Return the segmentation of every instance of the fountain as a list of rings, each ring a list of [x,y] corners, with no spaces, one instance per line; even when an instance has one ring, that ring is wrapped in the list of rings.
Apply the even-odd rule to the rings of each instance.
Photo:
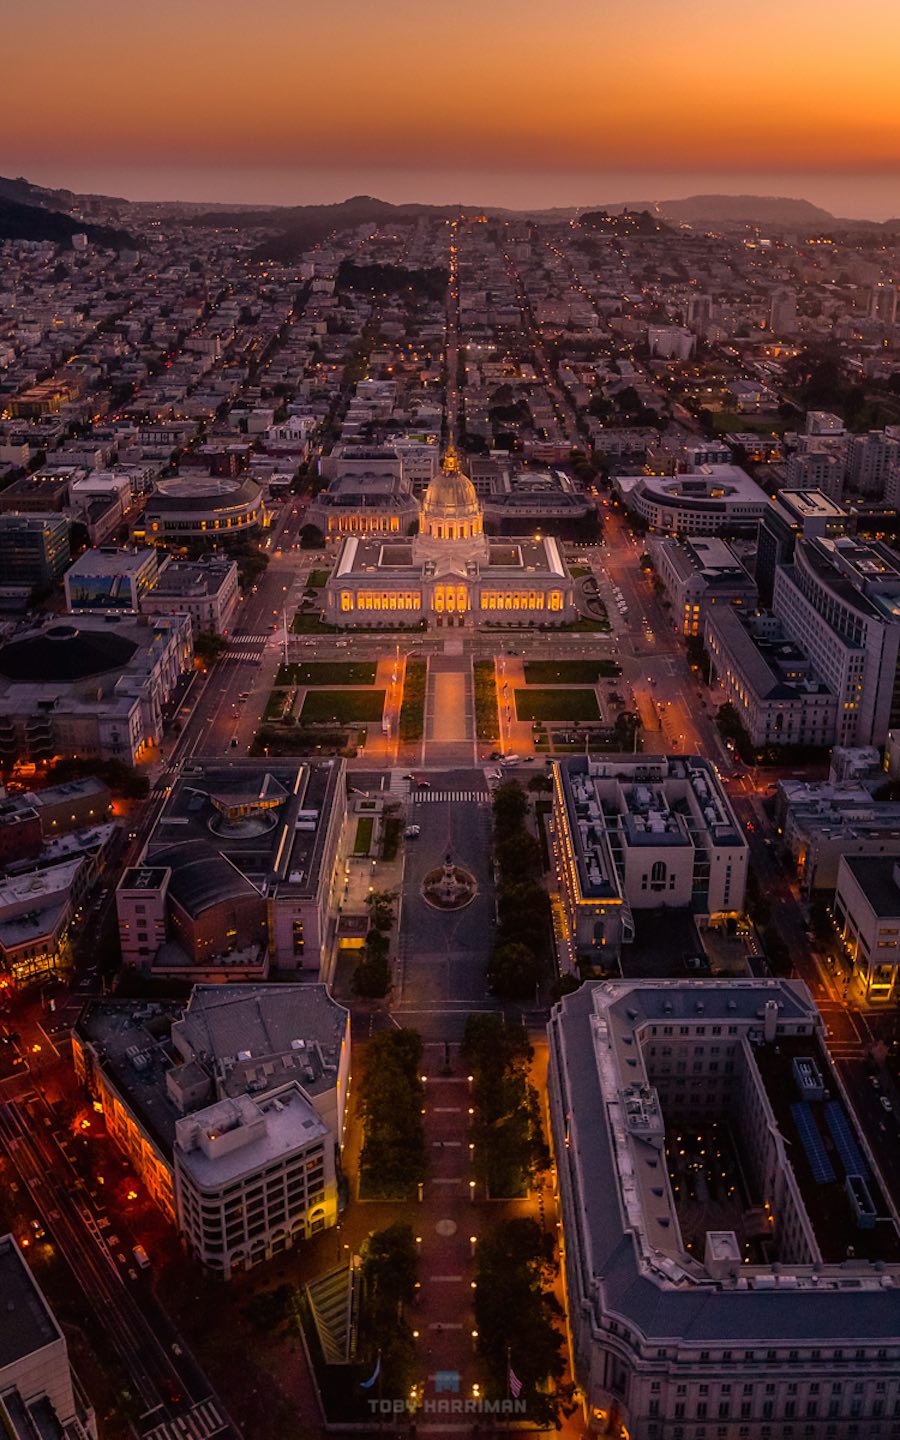
[[[449,850],[441,867],[429,871],[423,881],[422,892],[426,901],[436,908],[444,910],[457,910],[465,907],[474,899],[477,889],[477,884],[471,872],[455,863]]]

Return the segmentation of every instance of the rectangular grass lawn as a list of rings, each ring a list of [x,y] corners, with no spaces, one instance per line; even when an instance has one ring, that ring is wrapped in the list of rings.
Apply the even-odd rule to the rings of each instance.
[[[594,685],[599,678],[612,678],[621,674],[621,669],[615,661],[604,659],[582,659],[577,660],[543,661],[526,661],[524,665],[525,680],[527,685]]]
[[[326,690],[312,690],[306,695],[299,723],[305,725],[335,722],[339,724],[377,722],[382,719],[385,697],[385,690],[360,691]]]
[[[315,662],[281,664],[275,684],[305,687],[351,685],[371,685],[375,683],[376,662],[347,662],[343,661],[325,662]]]
[[[601,717],[594,691],[590,689],[567,689],[516,688],[515,693],[516,714],[518,721],[596,721]]]

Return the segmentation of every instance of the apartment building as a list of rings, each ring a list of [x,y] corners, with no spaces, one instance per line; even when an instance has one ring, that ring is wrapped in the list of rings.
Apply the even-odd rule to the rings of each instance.
[[[195,986],[189,1002],[94,1002],[85,1009],[73,1036],[73,1054],[77,1077],[102,1107],[110,1137],[130,1157],[157,1204],[175,1224],[191,1254],[207,1271],[225,1279],[267,1260],[337,1222],[339,1169],[350,1073],[349,1013],[333,1000],[325,985],[229,985]]]

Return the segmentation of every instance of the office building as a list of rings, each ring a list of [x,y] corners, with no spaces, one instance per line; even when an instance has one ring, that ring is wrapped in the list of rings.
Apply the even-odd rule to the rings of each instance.
[[[230,985],[196,986],[188,1003],[95,1002],[88,1005],[73,1033],[75,1073],[102,1107],[110,1136],[136,1166],[155,1201],[174,1223],[192,1256],[209,1272],[225,1280],[277,1255],[337,1222],[339,1168],[350,1074],[350,1014],[332,999],[325,985]]]
[[[718,464],[675,476],[617,475],[613,482],[626,508],[644,520],[651,529],[684,536],[701,536],[756,529],[768,503],[766,494],[744,471],[735,466]]]
[[[795,644],[775,617],[768,614],[740,614],[735,610],[721,607],[706,618],[703,634],[711,665],[711,679],[718,683],[734,708],[752,745],[766,749],[773,746],[827,746],[834,741],[837,724],[838,703],[835,695],[824,682],[807,655]]]
[[[282,972],[306,971],[330,979],[340,879],[338,859],[347,814],[343,761],[242,760],[229,764],[187,764],[174,782],[139,863],[125,870],[116,893],[122,957],[125,964],[147,973],[193,979],[264,979],[271,967]]]
[[[162,737],[163,710],[181,674],[192,664],[193,646],[190,621],[185,615],[150,619],[132,616],[84,615],[75,620],[54,619],[42,627],[16,634],[0,648],[0,754],[6,762],[49,759],[56,755],[97,756],[135,764],[146,758]]]
[[[22,514],[7,512],[0,514],[0,588],[21,587],[27,590],[49,588],[56,584],[68,565],[70,557],[68,521],[60,514]]]
[[[808,782],[797,779],[779,780],[776,796],[776,817],[782,833],[782,842],[792,857],[802,894],[808,895],[815,890],[834,892],[837,884],[839,867],[843,856],[900,856],[900,802],[876,801],[866,787],[852,783]]]
[[[900,1336],[897,1325],[900,1249],[898,1218],[880,1169],[826,1048],[825,1026],[804,984],[794,981],[739,979],[689,982],[607,981],[586,984],[555,1007],[550,1022],[549,1110],[561,1209],[564,1273],[574,1369],[591,1433],[644,1440],[871,1440],[892,1435],[900,1402]]]
[[[786,490],[791,491],[815,491],[839,502],[843,494],[846,469],[845,457],[826,450],[796,450],[791,454],[786,465]]]
[[[144,615],[190,615],[195,636],[201,633],[224,634],[229,630],[240,599],[238,564],[225,556],[209,555],[193,561],[168,557],[160,567],[154,583],[139,595],[139,608]]]
[[[158,555],[155,547],[121,548],[104,546],[86,550],[67,571],[65,579],[66,607],[70,614],[101,614],[134,613],[139,610],[142,595],[152,587],[156,580],[158,571]]]
[[[8,1440],[98,1440],[95,1415],[70,1366],[65,1336],[13,1235],[0,1236],[0,1301],[4,1317],[0,1327],[0,1429]]]
[[[900,645],[900,560],[895,552],[881,542],[866,544],[846,537],[798,540],[792,564],[782,566],[776,571],[772,609],[787,633],[805,653],[838,702],[836,743],[849,746],[882,745],[889,729],[900,722],[900,677],[898,673],[898,649]]]
[[[853,964],[853,980],[860,996],[869,1002],[889,1003],[896,998],[897,974],[900,963],[900,860],[894,855],[854,855],[841,856],[833,907],[836,927]]]
[[[700,925],[718,924],[743,912],[748,859],[747,843],[712,763],[694,756],[613,755],[556,762],[553,767],[553,849],[560,896],[566,915],[572,959],[607,968],[616,964],[623,945],[635,939],[635,911],[673,908],[692,913]]]
[[[797,539],[818,536],[833,537],[847,533],[847,512],[822,490],[782,489],[768,503],[759,526],[755,567],[755,577],[759,592],[760,605],[771,607],[774,590],[775,573],[778,567],[791,563]]]
[[[755,608],[757,597],[756,584],[729,547],[717,538],[704,539],[697,538],[692,540],[665,539],[654,543],[653,554],[655,571],[671,602],[676,624],[685,636],[702,636],[705,620],[715,607],[727,605],[750,610]]]

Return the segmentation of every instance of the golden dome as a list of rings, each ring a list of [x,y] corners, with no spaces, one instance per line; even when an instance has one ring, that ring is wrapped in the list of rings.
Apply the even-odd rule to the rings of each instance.
[[[445,454],[441,470],[428,485],[423,500],[423,516],[424,520],[469,521],[480,518],[481,507],[474,487],[470,479],[461,471],[458,453],[451,443]]]

